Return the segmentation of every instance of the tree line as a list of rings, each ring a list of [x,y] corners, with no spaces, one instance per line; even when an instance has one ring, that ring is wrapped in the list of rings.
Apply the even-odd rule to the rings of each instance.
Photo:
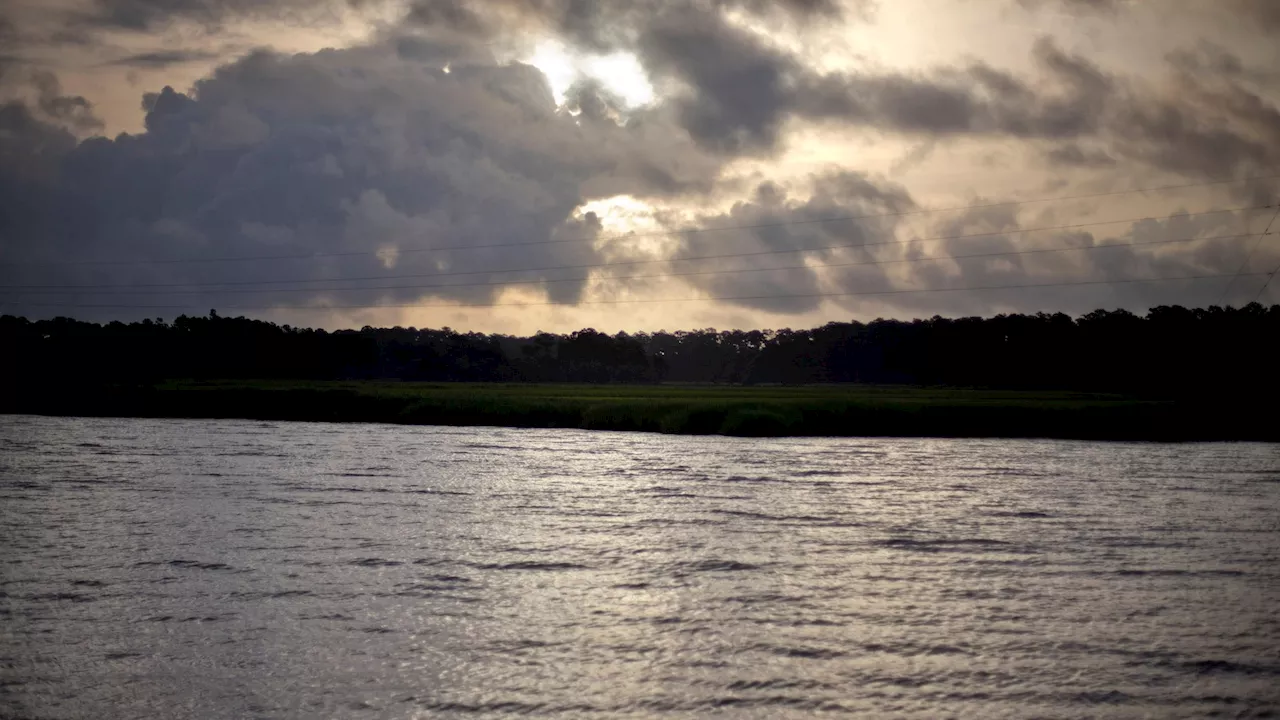
[[[1280,355],[1280,305],[1251,304],[1240,308],[1160,306],[1141,316],[1125,310],[1099,310],[1074,318],[1062,313],[1012,314],[978,317],[833,322],[812,329],[668,331],[607,334],[589,328],[566,334],[541,333],[525,336],[398,327],[327,331],[217,314],[101,324],[63,318],[35,321],[9,315],[0,316],[0,368],[6,383],[152,383],[171,378],[389,379],[408,381],[773,384],[844,383],[943,385],[1019,389],[1062,389],[1164,394],[1276,389],[1275,361]]]

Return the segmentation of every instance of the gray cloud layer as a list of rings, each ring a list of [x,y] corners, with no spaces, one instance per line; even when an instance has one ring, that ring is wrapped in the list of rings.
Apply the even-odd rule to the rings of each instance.
[[[212,52],[192,50],[164,50],[128,55],[115,60],[110,64],[125,67],[148,69],[161,69],[188,63],[213,61],[218,59],[218,55]]]
[[[1227,280],[1053,287],[1055,283],[1186,277],[1231,274],[1258,239],[1247,234],[1259,232],[1273,211],[1269,209],[1167,217],[1051,231],[1031,230],[1067,224],[1050,214],[1037,215],[1013,204],[938,214],[925,228],[905,226],[903,221],[917,207],[906,189],[849,172],[814,177],[812,193],[803,199],[791,199],[786,191],[767,181],[758,187],[750,200],[737,203],[729,213],[701,218],[700,226],[711,228],[761,224],[761,228],[727,231],[711,247],[695,236],[682,254],[699,255],[728,245],[745,252],[827,248],[815,252],[752,256],[724,262],[722,268],[750,269],[754,272],[689,276],[689,283],[715,296],[747,298],[731,303],[749,309],[794,313],[817,309],[826,293],[853,314],[888,305],[915,313],[984,314],[996,309],[1086,312],[1096,308],[1100,297],[1122,306],[1169,302],[1220,303]],[[921,289],[995,288],[1022,285],[1050,285],[1006,291],[919,293]],[[1243,282],[1224,300],[1241,304],[1253,295],[1257,281]],[[1265,248],[1254,258],[1260,268],[1280,263],[1276,249]],[[822,219],[860,217],[881,216],[856,221],[816,222]],[[674,263],[673,272],[689,272],[689,263]],[[766,295],[811,295],[797,298],[761,298]]]
[[[750,255],[722,263],[718,269],[753,270],[749,272],[689,276],[689,283],[713,296],[750,298],[734,303],[750,309],[794,313],[817,309],[823,298],[813,296],[832,290],[824,281],[824,270],[807,266],[866,261],[877,256],[865,246],[880,248],[881,243],[892,242],[899,223],[894,214],[918,209],[905,187],[876,181],[858,173],[838,172],[816,176],[806,198],[791,198],[787,189],[767,180],[756,188],[750,199],[735,204],[727,213],[700,217],[698,225],[708,229],[754,227],[686,237],[678,255],[691,256],[724,252],[726,247],[741,253],[777,253]],[[883,218],[859,220],[828,220],[885,214]],[[688,263],[673,264],[672,271],[691,271]],[[812,297],[784,298],[766,296],[807,295]]]
[[[429,27],[443,27],[450,30],[489,36],[531,27],[554,32],[572,42],[599,50],[632,48],[646,28],[655,23],[666,23],[673,17],[687,17],[693,14],[722,18],[726,10],[742,11],[759,18],[796,23],[866,16],[873,6],[872,0],[689,0],[494,0],[481,3],[458,0],[413,0],[407,20]]]
[[[136,303],[195,302],[203,305],[412,302],[426,296],[466,302],[491,301],[508,282],[580,278],[582,270],[498,274],[499,269],[594,264],[614,256],[588,242],[527,244],[597,235],[599,222],[572,214],[585,201],[621,194],[691,201],[716,188],[725,164],[741,158],[766,158],[786,147],[792,125],[807,123],[936,143],[965,138],[1013,142],[1039,153],[1054,170],[1124,166],[1214,179],[1261,173],[1280,165],[1280,111],[1265,92],[1277,78],[1221,49],[1202,47],[1171,55],[1166,84],[1115,74],[1045,38],[1035,44],[1032,73],[1017,74],[979,62],[915,71],[824,72],[728,18],[726,8],[797,25],[840,14],[840,6],[821,0],[787,2],[651,0],[642,3],[517,0],[480,4],[419,1],[411,16],[425,34],[390,34],[365,46],[289,56],[260,51],[223,66],[186,95],[168,88],[145,96],[146,132],[76,142],[101,126],[86,98],[64,93],[50,72],[7,69],[0,80],[16,97],[0,107],[0,246],[0,284],[197,283],[416,276],[423,283],[493,283],[489,286],[349,292],[313,291],[231,295],[44,296],[47,301]],[[1234,269],[1240,243],[1222,242],[1211,252],[1101,251],[1082,264],[1063,255],[999,261],[989,259],[841,270],[777,269],[801,256],[758,257],[718,266],[772,269],[758,274],[690,276],[687,283],[716,296],[769,295],[1013,283],[1019,280]],[[747,252],[881,241],[905,230],[893,221],[809,223],[818,218],[901,211],[915,206],[908,190],[846,170],[819,176],[803,198],[767,181],[726,213],[701,212],[699,226],[805,223],[722,234],[717,246]],[[545,79],[534,67],[496,64],[484,39],[522,24],[548,28],[587,48],[628,48],[669,96],[651,108],[629,109],[597,83],[582,83],[568,91],[567,108],[557,108]],[[211,22],[261,11],[237,1],[102,2],[95,5],[96,21],[141,29],[174,17]],[[909,258],[919,247],[871,251],[853,248],[811,254],[819,262]],[[198,50],[135,54],[121,63],[156,68],[200,58]],[[782,312],[812,311],[818,299],[742,301],[744,307]],[[1017,230],[1021,219],[985,211],[955,226]],[[552,301],[575,302],[586,287],[579,280],[547,284]],[[69,260],[110,262],[121,259],[206,259],[200,263],[41,265]],[[221,257],[323,254],[309,261],[213,262]],[[1037,246],[1008,236],[979,243],[992,251]],[[1055,242],[1094,243],[1093,236],[1062,235]],[[959,251],[942,242],[928,246],[932,255]],[[705,246],[688,239],[681,251],[696,254]],[[461,245],[478,247],[463,251],[418,252]],[[269,12],[291,12],[287,2]]]
[[[395,43],[288,57],[260,52],[220,69],[190,96],[168,89],[145,97],[146,133],[80,143],[20,103],[5,105],[0,229],[7,261],[150,259],[368,252],[307,262],[78,267],[74,278],[82,282],[152,282],[365,277],[384,272],[430,274],[590,263],[595,256],[590,242],[437,253],[413,252],[430,247],[535,242],[578,235],[589,240],[595,229],[571,220],[572,211],[587,198],[611,194],[664,195],[708,186],[720,166],[697,151],[661,113],[648,113],[624,127],[606,119],[575,118],[557,109],[542,74],[529,66],[455,63],[446,70],[427,43]],[[68,273],[29,264],[5,268],[6,282],[66,282]],[[431,295],[479,302],[493,297],[496,288],[435,290]],[[577,299],[582,283],[559,283],[549,287],[558,302]],[[463,281],[546,278],[548,273],[490,276],[481,271]],[[307,301],[308,294],[282,294],[240,299]],[[373,302],[380,293],[344,294],[348,302]],[[426,293],[389,291],[381,296],[404,301]],[[73,102],[44,102],[58,113],[76,110]]]
[[[94,0],[67,14],[67,19],[72,25],[142,31],[149,30],[178,21],[188,21],[214,27],[230,19],[286,19],[296,22],[305,22],[326,15],[331,15],[349,4],[348,0],[273,0],[267,3],[260,0]],[[351,0],[351,4],[358,4],[358,0]]]
[[[1206,3],[1201,0],[1162,0],[1163,10],[1167,12],[1180,13],[1192,9],[1210,12],[1217,15],[1229,17],[1234,16],[1244,21],[1256,23],[1267,29],[1280,29],[1280,5],[1271,0],[1216,0],[1211,3]],[[1135,4],[1135,0],[1018,0],[1022,5],[1030,7],[1058,6],[1074,12],[1097,13],[1117,13]]]
[[[1171,88],[1157,90],[1148,84],[1116,77],[1081,57],[1067,54],[1046,38],[1036,44],[1034,57],[1041,76],[1027,79],[980,63],[915,75],[899,73],[819,74],[748,32],[698,16],[651,28],[639,45],[649,68],[681,79],[690,91],[674,100],[683,126],[704,146],[721,152],[766,152],[777,148],[785,122],[795,119],[932,137],[972,136],[1067,142],[1086,141],[1097,146],[1093,151],[1059,147],[1047,157],[1075,166],[1117,157],[1167,171],[1208,178],[1259,173],[1280,163],[1280,111],[1249,85],[1237,59],[1219,54],[1217,66],[1186,55],[1174,58]]]
[[[1239,59],[1220,51],[1211,63],[1203,50],[1173,58],[1169,86],[1117,76],[1043,38],[1033,52],[1039,77],[1021,77],[979,62],[925,72],[821,73],[761,36],[727,20],[718,3],[657,1],[614,8],[609,4],[559,2],[486,4],[474,13],[461,3],[426,0],[418,5],[418,20],[493,32],[503,9],[517,8],[522,19],[530,14],[572,39],[589,45],[633,49],[653,78],[682,87],[670,101],[683,127],[705,149],[726,154],[769,154],[780,148],[788,121],[799,120],[934,137],[983,136],[1060,142],[1046,151],[1046,159],[1070,166],[1101,165],[1118,159],[1189,175],[1215,178],[1253,173],[1280,162],[1275,106],[1251,87]],[[778,6],[783,17],[811,18],[838,12],[836,4],[798,1]],[[1266,22],[1277,5],[1238,0],[1235,11]],[[1073,4],[1096,10],[1112,4],[1093,1]]]

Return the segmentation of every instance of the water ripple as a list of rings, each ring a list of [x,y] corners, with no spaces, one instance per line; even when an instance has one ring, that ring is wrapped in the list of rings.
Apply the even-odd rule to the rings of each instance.
[[[1280,454],[1274,446],[1113,444],[1043,441],[668,437],[628,433],[251,422],[0,417],[0,693],[0,718],[685,717],[803,718],[822,713],[895,718],[980,717],[1275,717],[1280,714]]]

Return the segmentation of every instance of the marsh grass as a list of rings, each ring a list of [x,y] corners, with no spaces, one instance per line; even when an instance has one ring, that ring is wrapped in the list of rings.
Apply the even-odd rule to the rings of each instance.
[[[1037,437],[1128,440],[1280,439],[1274,426],[1248,422],[1248,415],[1226,405],[1137,399],[1115,395],[1053,391],[1019,391],[960,388],[844,385],[783,387],[672,385],[627,385],[414,383],[375,381],[187,381],[169,381],[150,387],[85,387],[33,388],[16,396],[0,399],[0,411],[60,415],[220,418],[543,428],[567,428],[745,436],[862,436]]]

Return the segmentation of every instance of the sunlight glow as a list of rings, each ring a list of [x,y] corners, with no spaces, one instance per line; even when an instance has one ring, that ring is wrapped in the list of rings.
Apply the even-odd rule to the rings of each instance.
[[[558,43],[543,42],[536,47],[534,54],[524,61],[537,68],[545,75],[553,93],[557,105],[563,105],[565,97],[565,93],[577,78],[578,74],[571,58],[565,51],[564,47]]]
[[[654,208],[649,204],[630,195],[618,195],[584,203],[575,210],[574,216],[579,218],[593,211],[600,219],[604,235],[613,236],[631,232],[651,232],[662,228],[654,217]]]
[[[678,236],[663,233],[664,225],[657,217],[661,210],[648,203],[629,195],[618,195],[585,203],[575,210],[574,217],[581,218],[592,211],[599,217],[602,230],[595,244],[597,250],[610,261],[629,259],[656,258],[668,257],[681,244]]]
[[[560,42],[548,40],[538,43],[533,54],[524,60],[542,71],[547,78],[557,104],[564,104],[565,94],[573,84],[584,79],[592,79],[598,81],[608,90],[618,95],[630,108],[645,105],[654,101],[654,91],[635,55],[623,52],[604,55],[573,53]]]

